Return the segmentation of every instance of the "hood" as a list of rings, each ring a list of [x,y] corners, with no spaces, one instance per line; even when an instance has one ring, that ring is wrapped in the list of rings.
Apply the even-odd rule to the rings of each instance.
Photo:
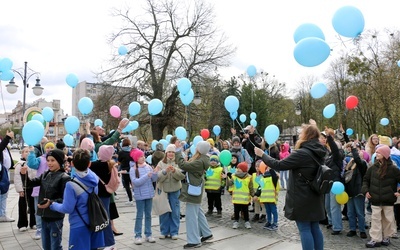
[[[312,140],[304,142],[301,146],[301,148],[305,148],[311,150],[315,156],[322,159],[325,158],[326,154],[326,150],[322,144],[320,143],[318,139],[312,139]]]
[[[282,153],[287,153],[289,150],[289,144],[287,143],[285,143],[281,145],[280,148],[280,149]]]
[[[82,182],[85,186],[90,187],[96,187],[98,185],[99,179],[97,175],[92,171],[88,168],[88,172],[86,176],[82,178],[76,175],[74,175],[74,179],[75,178]]]

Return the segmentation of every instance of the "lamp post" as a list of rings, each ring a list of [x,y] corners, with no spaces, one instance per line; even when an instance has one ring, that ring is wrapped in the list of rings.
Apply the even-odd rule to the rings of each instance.
[[[24,65],[23,72],[21,72],[17,70],[12,69],[14,73],[16,73],[20,76],[23,81],[23,85],[24,89],[23,94],[22,115],[23,118],[25,114],[26,96],[26,90],[29,86],[28,82],[31,77],[35,75],[36,75],[36,83],[34,87],[32,87],[33,92],[36,96],[40,96],[43,92],[43,87],[41,87],[40,82],[40,73],[34,71],[27,66],[28,62],[24,62]],[[13,94],[17,92],[18,85],[15,84],[14,77],[13,77],[6,86],[7,90],[10,94]],[[22,137],[22,148],[24,145],[24,141]],[[23,123],[21,127],[22,129],[23,125]]]

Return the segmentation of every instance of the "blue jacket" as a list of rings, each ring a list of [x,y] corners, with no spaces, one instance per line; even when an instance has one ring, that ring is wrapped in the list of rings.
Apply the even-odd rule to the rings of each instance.
[[[148,175],[149,172],[153,172],[153,168],[146,164],[144,167],[136,167],[136,164],[134,164],[129,172],[131,181],[133,183],[134,189],[134,196],[135,200],[139,200],[152,199],[154,196],[154,189],[153,182],[155,182],[156,181],[158,177],[157,173],[153,173],[151,179]],[[136,168],[138,171],[140,176],[136,176]]]

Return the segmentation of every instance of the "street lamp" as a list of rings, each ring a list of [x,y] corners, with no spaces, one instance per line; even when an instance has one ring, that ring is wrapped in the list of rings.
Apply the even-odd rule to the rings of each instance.
[[[201,97],[199,91],[196,91],[195,95],[194,96],[193,102],[196,106],[200,104],[201,104]]]
[[[301,104],[302,103],[298,102],[295,109],[295,114],[297,115],[301,115],[302,109]]]

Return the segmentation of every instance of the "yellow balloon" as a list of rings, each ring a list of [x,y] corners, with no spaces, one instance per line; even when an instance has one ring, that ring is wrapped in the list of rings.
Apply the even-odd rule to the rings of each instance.
[[[337,195],[336,196],[336,201],[340,204],[342,205],[347,203],[349,199],[349,198],[348,194],[345,192],[342,193]]]

